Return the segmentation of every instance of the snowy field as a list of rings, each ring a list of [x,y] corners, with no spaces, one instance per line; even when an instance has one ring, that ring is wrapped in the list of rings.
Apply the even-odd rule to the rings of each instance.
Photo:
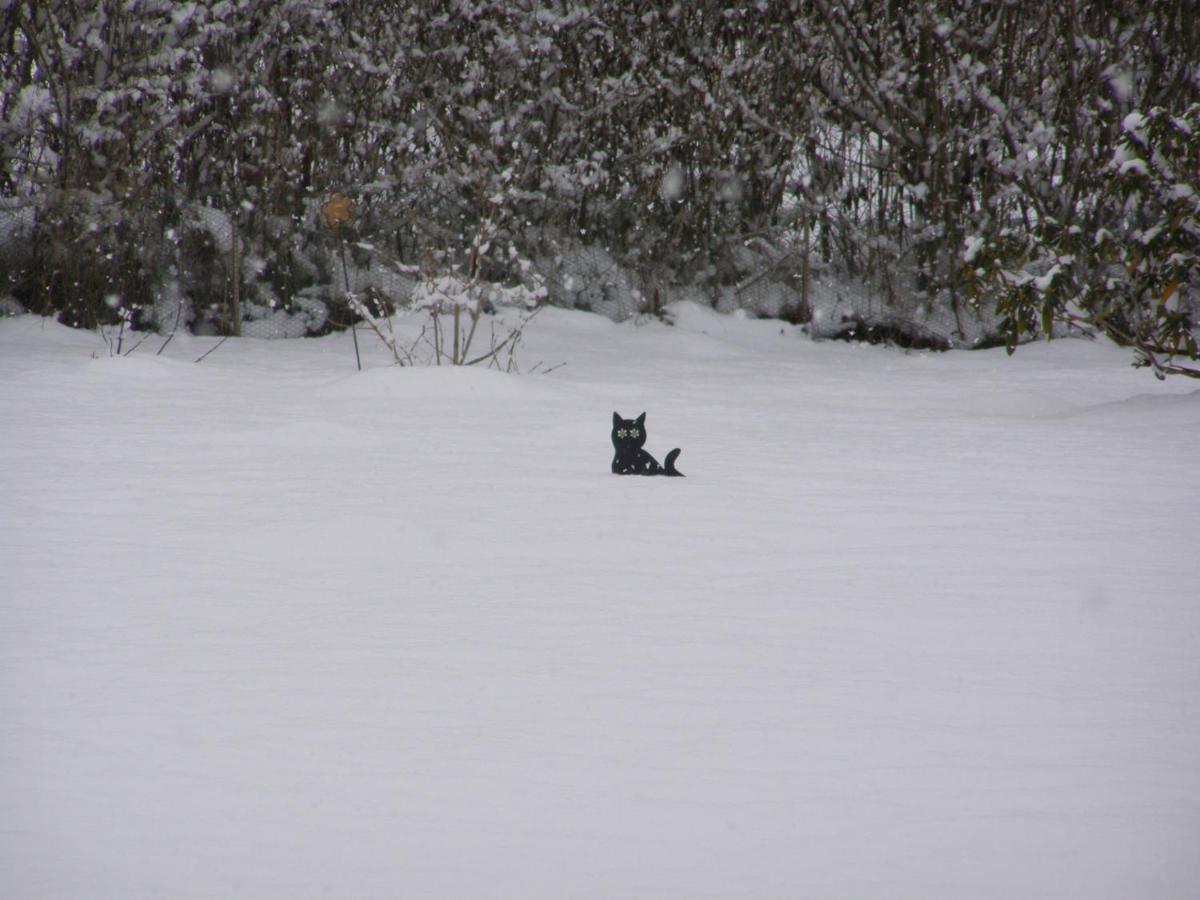
[[[97,337],[29,316],[0,321],[0,897],[15,898],[1173,898],[1200,897],[1200,389],[1185,379],[1159,384],[1120,349],[1079,341],[940,355],[811,341],[788,325],[723,317],[684,305],[673,328],[546,309],[530,326],[518,361],[534,374],[388,367],[384,350],[364,332],[365,372],[355,372],[349,334],[297,342],[230,341],[196,366],[214,338],[178,337],[157,357],[158,337],[120,359]],[[647,414],[648,450],[659,459],[677,445],[685,480],[610,475],[612,411]]]

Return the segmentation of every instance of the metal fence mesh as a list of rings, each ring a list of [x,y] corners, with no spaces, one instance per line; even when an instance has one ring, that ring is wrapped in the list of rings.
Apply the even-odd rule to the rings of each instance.
[[[239,211],[161,201],[157,208],[173,211],[131,235],[102,211],[89,223],[85,217],[74,223],[41,220],[36,203],[7,198],[0,202],[0,314],[55,311],[50,293],[72,290],[56,267],[65,259],[89,272],[113,269],[108,278],[73,286],[103,296],[82,299],[109,316],[113,302],[133,310],[135,324],[168,333],[183,327],[197,333],[235,333],[259,339],[296,338],[346,327],[354,320],[346,293],[369,299],[379,310],[404,310],[428,271],[383,249],[394,245],[389,234],[375,233],[361,223],[341,231],[327,227],[316,214],[300,220],[265,222]],[[728,313],[736,310],[803,323],[815,338],[853,335],[856,329],[874,329],[888,338],[900,334],[935,347],[969,343],[995,326],[981,315],[968,318],[969,334],[961,334],[954,316],[943,307],[923,308],[905,299],[910,293],[880,277],[851,276],[818,259],[796,233],[781,233],[744,251],[732,271],[687,280],[668,265],[629,267],[599,244],[574,242],[531,254],[529,270],[540,281],[550,304],[593,312],[617,321],[661,312],[674,301],[690,301]],[[83,316],[72,324],[90,324]]]

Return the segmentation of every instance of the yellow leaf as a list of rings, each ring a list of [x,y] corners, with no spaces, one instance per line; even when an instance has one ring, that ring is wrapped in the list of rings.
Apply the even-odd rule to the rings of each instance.
[[[351,221],[353,217],[354,207],[353,200],[341,193],[334,193],[330,199],[319,209],[327,225],[332,228],[336,228]]]
[[[1159,301],[1160,305],[1166,303],[1174,293],[1178,287],[1180,279],[1176,278],[1169,283],[1161,296]]]

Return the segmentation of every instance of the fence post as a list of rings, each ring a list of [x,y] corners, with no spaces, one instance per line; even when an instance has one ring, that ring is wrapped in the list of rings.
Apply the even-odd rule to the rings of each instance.
[[[348,307],[352,316],[356,313],[350,299],[351,292],[342,231],[342,227],[353,219],[354,207],[353,202],[346,195],[335,192],[327,202],[321,206],[320,213],[326,225],[334,231],[338,247],[339,255],[343,271],[343,277]],[[351,321],[351,329],[355,351],[357,370],[362,371],[361,358],[357,338],[356,321]]]
[[[231,305],[232,335],[240,338],[242,329],[242,315],[240,295],[241,279],[240,217],[240,211],[235,208],[232,218],[231,271],[232,284],[231,289]]]
[[[813,330],[813,310],[810,297],[811,271],[810,257],[811,253],[811,222],[806,217],[804,227],[803,250],[801,281],[802,309],[802,318],[808,318],[810,334]]]

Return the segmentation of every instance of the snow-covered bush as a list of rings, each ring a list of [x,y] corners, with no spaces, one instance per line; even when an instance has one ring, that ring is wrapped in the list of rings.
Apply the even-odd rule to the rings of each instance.
[[[393,306],[406,306],[418,278],[392,288],[373,279],[402,270],[379,264],[364,242],[408,268],[474,285],[529,283],[508,253],[540,263],[550,301],[622,318],[663,308],[667,296],[703,296],[714,306],[806,321],[817,309],[808,268],[817,265],[848,284],[878,286],[885,301],[855,312],[868,330],[902,321],[952,322],[949,344],[970,347],[996,338],[1002,320],[1012,344],[1044,331],[1059,309],[1098,328],[1126,287],[1084,297],[1077,289],[1105,265],[1142,267],[1116,246],[1150,246],[1163,265],[1127,285],[1140,297],[1166,297],[1151,314],[1116,325],[1147,348],[1189,350],[1188,227],[1172,224],[1182,202],[1154,154],[1188,165],[1184,124],[1200,89],[1187,4],[963,4],[946,0],[794,0],[749,4],[378,3],[373,0],[145,0],[125,4],[14,0],[0,18],[0,207],[23,216],[16,249],[0,247],[0,292],[89,328],[113,320],[103,298],[112,294],[161,329],[174,317],[160,299],[178,282],[193,329],[232,333],[249,323],[285,335],[348,327],[357,316],[340,296],[373,292]],[[358,212],[345,234],[344,264],[315,214],[332,191],[352,191]],[[447,287],[433,305],[462,310]],[[471,240],[485,226],[495,230],[485,249]],[[1139,132],[1158,150],[1133,147]],[[1125,210],[1146,198],[1138,217]]]
[[[493,196],[491,215],[481,223],[461,265],[451,262],[444,253],[441,262],[409,286],[404,311],[425,320],[419,337],[409,346],[403,346],[392,323],[392,314],[398,303],[371,285],[361,294],[349,289],[351,281],[346,256],[342,254],[345,301],[390,352],[396,364],[475,365],[480,363],[515,368],[514,356],[525,326],[548,296],[543,276],[509,243],[506,253],[499,253],[498,237],[510,212],[504,191]],[[504,267],[513,273],[508,283],[487,280],[482,276],[490,261],[495,264],[494,251],[508,264]],[[405,279],[421,274],[419,268],[391,262],[389,266]],[[481,323],[487,318],[488,347],[484,351],[479,344]],[[357,246],[375,257],[382,256],[374,246],[360,242]]]
[[[545,297],[545,290],[539,286],[518,285],[514,286],[481,282],[470,283],[454,275],[437,275],[420,282],[412,294],[411,302],[402,312],[424,321],[417,339],[405,344],[393,322],[394,310],[375,292],[346,294],[346,302],[388,350],[397,365],[475,365],[483,363],[508,370],[515,368],[515,353],[527,324],[536,313]],[[486,321],[487,349],[481,347],[482,332],[480,326]]]
[[[1200,317],[1200,102],[1177,114],[1163,107],[1125,115],[1122,134],[1109,167],[1110,189],[1105,197],[1113,209],[1110,228],[1098,230],[1088,247],[1077,240],[1067,247],[1080,258],[1095,257],[1104,277],[1078,279],[1073,300],[1079,310],[1067,306],[1065,313],[1135,349],[1142,364],[1153,367],[1157,375],[1180,371],[1200,378],[1200,367],[1180,365],[1181,358],[1197,361]]]
[[[547,294],[541,284],[508,286],[499,284],[467,280],[455,275],[442,275],[431,278],[419,285],[413,295],[412,308],[428,315],[430,326],[430,342],[436,364],[471,365],[486,362],[490,364],[501,359],[504,353],[510,361],[526,324]],[[491,317],[486,350],[478,345],[479,327],[486,314]],[[498,319],[493,315],[501,310],[516,311],[516,319],[502,322],[499,335],[496,329]]]
[[[605,248],[592,244],[571,243],[552,255],[540,261],[539,268],[545,275],[549,295],[557,305],[589,311],[619,321],[632,317],[644,310],[645,300],[632,273],[622,265]]]
[[[1093,207],[1082,224],[1067,225],[1046,216],[1031,230],[1008,229],[989,240],[977,236],[967,241],[962,258],[981,293],[994,293],[1011,349],[1025,333],[1054,334],[1057,326],[1069,325],[1097,331],[1135,350],[1139,364],[1153,367],[1157,375],[1172,373],[1200,376],[1200,368],[1184,364],[1183,360],[1198,360],[1197,327],[1200,310],[1200,103],[1178,114],[1161,107],[1128,113],[1121,121],[1122,133],[1100,174],[1102,180],[1091,199]]]

